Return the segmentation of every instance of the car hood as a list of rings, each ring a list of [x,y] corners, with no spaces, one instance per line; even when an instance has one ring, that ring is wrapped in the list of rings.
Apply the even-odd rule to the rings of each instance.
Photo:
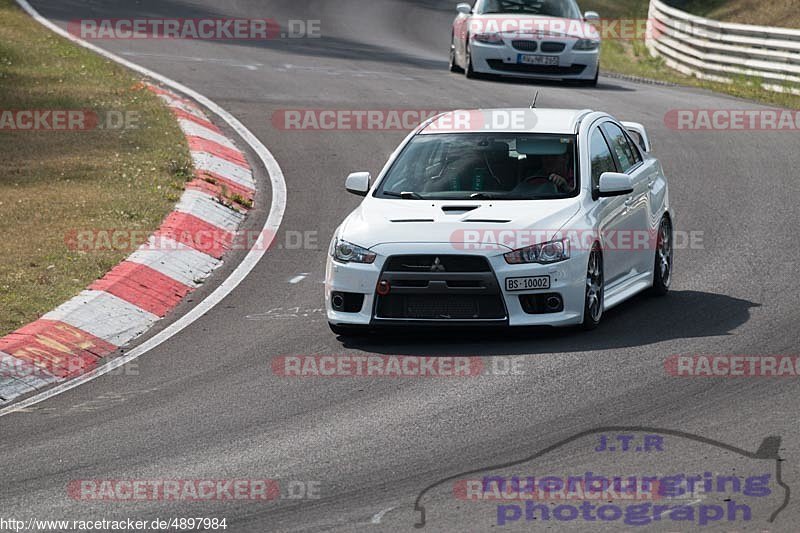
[[[580,209],[578,198],[553,200],[501,201],[463,201],[401,200],[369,198],[348,216],[340,227],[339,238],[368,249],[382,244],[399,243],[445,243],[457,245],[467,241],[474,242],[476,234],[489,239],[502,231],[525,232],[533,231],[545,238],[551,236],[561,229]]]
[[[578,39],[599,39],[599,34],[596,28],[591,24],[582,20],[532,15],[502,14],[486,14],[484,15],[473,15],[470,20],[471,33],[504,33],[517,34],[521,37],[528,35],[538,36],[562,37],[566,36]]]

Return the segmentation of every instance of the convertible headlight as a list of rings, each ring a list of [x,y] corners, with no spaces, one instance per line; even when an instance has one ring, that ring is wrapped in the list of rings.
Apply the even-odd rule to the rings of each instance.
[[[485,44],[500,45],[504,44],[502,38],[499,34],[495,33],[480,33],[475,35],[471,38],[478,42]]]
[[[553,263],[569,259],[570,255],[570,247],[569,240],[565,240],[555,241],[539,244],[523,248],[504,254],[504,258],[508,264],[520,264],[535,263],[546,264]]]
[[[374,262],[377,255],[364,248],[340,239],[336,238],[333,243],[331,254],[335,260],[344,263],[350,262],[370,264]]]
[[[598,49],[600,45],[600,40],[596,39],[580,39],[574,44],[573,50],[590,51]]]

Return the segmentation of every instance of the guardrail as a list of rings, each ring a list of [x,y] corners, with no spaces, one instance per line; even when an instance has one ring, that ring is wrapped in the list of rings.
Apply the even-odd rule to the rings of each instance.
[[[668,66],[686,74],[709,80],[730,83],[737,77],[759,78],[764,88],[773,91],[800,94],[800,30],[796,29],[725,23],[693,15],[667,5],[660,0],[651,0],[650,5],[646,43],[651,55],[663,57]]]

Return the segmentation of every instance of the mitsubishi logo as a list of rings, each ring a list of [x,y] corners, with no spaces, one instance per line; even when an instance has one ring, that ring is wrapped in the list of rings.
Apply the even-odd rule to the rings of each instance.
[[[440,257],[436,257],[433,264],[431,265],[430,270],[432,272],[445,272],[446,270],[445,266],[441,263]]]

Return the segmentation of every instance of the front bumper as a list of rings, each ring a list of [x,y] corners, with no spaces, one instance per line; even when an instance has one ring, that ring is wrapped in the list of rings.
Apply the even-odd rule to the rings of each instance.
[[[564,46],[564,50],[560,52],[544,53],[539,51],[531,52],[514,48],[510,39],[504,39],[503,45],[484,44],[473,39],[470,43],[470,52],[473,64],[473,70],[478,73],[541,79],[552,79],[593,80],[597,74],[599,66],[599,50],[581,51],[572,49],[576,41],[572,40],[556,41]],[[518,63],[519,55],[535,55],[554,58],[558,59],[556,65],[532,65]]]
[[[579,253],[568,260],[553,265],[508,265],[502,255],[508,250],[468,251],[454,251],[452,245],[431,243],[416,244],[379,245],[373,249],[378,255],[375,262],[369,265],[351,263],[341,264],[328,257],[326,270],[325,299],[328,322],[339,325],[383,326],[417,326],[426,325],[449,326],[534,326],[538,325],[565,326],[580,324],[583,317],[585,294],[586,254]],[[386,305],[379,305],[380,296],[376,294],[377,285],[383,279],[393,280],[399,278],[432,281],[423,289],[421,283],[410,283],[411,287],[397,287],[397,291],[405,291],[410,294],[433,293],[429,301],[436,305],[437,299],[458,298],[464,300],[480,298],[484,316],[480,318],[465,318],[459,315],[452,318],[398,318],[386,312]],[[484,257],[489,265],[489,271],[471,275],[464,273],[431,273],[421,272],[406,276],[388,274],[386,268],[389,257],[416,255],[433,255],[451,256]],[[561,295],[564,310],[539,314],[526,313],[519,296],[543,293]],[[506,291],[505,278],[550,275],[550,289],[536,290]],[[335,292],[364,294],[363,304],[358,312],[337,311],[333,307],[330,295]],[[496,294],[499,306],[499,313],[488,297]],[[452,280],[453,287],[449,287],[443,280]],[[474,287],[478,284],[484,289],[483,294]]]

